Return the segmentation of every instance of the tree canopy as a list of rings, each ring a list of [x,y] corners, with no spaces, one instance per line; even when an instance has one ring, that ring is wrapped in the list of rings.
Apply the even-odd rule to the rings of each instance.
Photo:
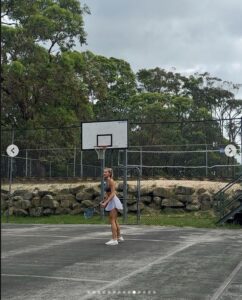
[[[128,119],[130,124],[130,145],[191,144],[222,143],[228,140],[236,144],[241,124],[234,122],[235,117],[241,117],[242,109],[241,101],[235,99],[234,93],[240,86],[212,76],[208,73],[185,76],[177,72],[167,71],[158,67],[151,69],[141,69],[135,74],[130,66],[129,62],[113,57],[108,58],[88,51],[76,51],[75,47],[77,43],[81,45],[87,43],[87,33],[85,32],[84,15],[91,13],[87,5],[82,6],[78,0],[1,0],[2,29],[1,40],[2,46],[1,63],[2,128],[7,129],[15,128],[19,129],[19,139],[21,148],[34,147],[40,148],[47,143],[49,147],[65,147],[71,145],[80,145],[80,131],[72,129],[67,132],[63,128],[79,124],[84,121]],[[56,131],[25,131],[39,127],[46,128],[53,127],[61,129]],[[214,118],[220,120],[210,123],[205,122]],[[167,124],[162,126],[153,124],[167,122]],[[3,147],[8,142],[3,139]],[[214,160],[221,159],[215,155]],[[227,118],[229,122],[223,122]]]

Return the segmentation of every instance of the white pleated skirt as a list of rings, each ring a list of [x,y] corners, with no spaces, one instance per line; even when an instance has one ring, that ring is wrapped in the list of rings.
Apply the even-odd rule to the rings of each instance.
[[[120,211],[120,210],[122,211],[123,210],[123,206],[119,198],[115,195],[105,208],[106,211],[110,211],[115,208]]]

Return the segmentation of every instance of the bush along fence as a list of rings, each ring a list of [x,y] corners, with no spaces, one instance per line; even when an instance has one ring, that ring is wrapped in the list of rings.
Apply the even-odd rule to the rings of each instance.
[[[76,215],[82,215],[89,208],[95,208],[96,213],[100,214],[99,204],[101,200],[100,197],[100,184],[96,183],[88,184],[77,185],[77,186],[61,189],[61,185],[57,188],[41,189],[37,187],[26,190],[21,189],[16,190],[9,196],[8,191],[1,189],[1,213],[6,216],[30,216],[35,217],[53,215],[61,215],[65,214]],[[156,183],[154,183],[149,186],[141,184],[139,208],[142,215],[151,215],[158,214],[162,212],[173,212],[209,210],[214,208],[213,197],[217,190],[207,188],[183,186],[182,184],[166,187],[166,188]],[[127,202],[128,214],[137,214],[137,187],[133,184],[128,184]],[[117,185],[117,194],[122,199],[123,182]],[[236,191],[236,186],[234,191],[230,191],[231,195]]]

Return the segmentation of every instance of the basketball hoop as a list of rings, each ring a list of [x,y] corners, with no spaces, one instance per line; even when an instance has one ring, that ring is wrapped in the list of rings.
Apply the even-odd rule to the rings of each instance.
[[[98,146],[94,147],[95,150],[98,156],[99,161],[100,160],[104,160],[105,156],[105,153],[108,146],[106,145],[102,145],[104,146]]]

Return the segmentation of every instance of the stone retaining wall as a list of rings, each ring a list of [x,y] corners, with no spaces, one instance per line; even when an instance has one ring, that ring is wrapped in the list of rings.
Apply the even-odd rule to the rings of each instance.
[[[1,209],[5,216],[9,206],[9,214],[17,216],[42,216],[68,214],[73,215],[83,214],[86,209],[90,207],[98,207],[100,200],[100,184],[93,185],[88,187],[83,184],[72,188],[67,188],[60,190],[47,190],[36,188],[29,190],[16,190],[9,199],[7,191],[1,190]],[[171,187],[165,187],[154,185],[147,187],[141,187],[140,193],[141,197],[140,209],[143,214],[156,213],[162,211],[189,211],[208,210],[213,207],[213,195],[216,191],[207,190],[204,188],[197,188],[178,185]],[[128,207],[128,211],[135,214],[137,210],[137,188],[133,185],[128,185],[128,197],[127,201]],[[117,195],[122,198],[123,183],[117,184]]]

